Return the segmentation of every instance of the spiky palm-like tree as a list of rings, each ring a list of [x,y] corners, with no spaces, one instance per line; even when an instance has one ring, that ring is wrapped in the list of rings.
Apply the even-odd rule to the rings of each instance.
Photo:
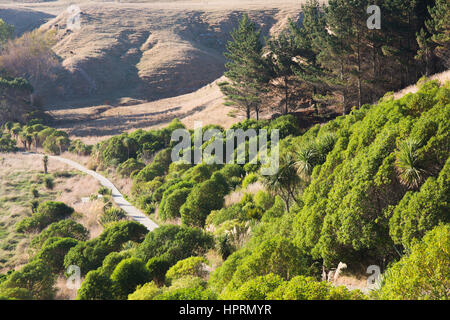
[[[399,144],[399,149],[396,156],[396,160],[395,164],[399,175],[400,182],[409,188],[413,189],[418,188],[425,178],[426,172],[421,166],[418,159],[417,152],[416,152],[420,145],[419,141],[413,139],[409,139],[404,141]]]
[[[295,165],[297,169],[297,173],[301,176],[305,178],[309,178],[315,165],[317,164],[319,157],[319,153],[316,146],[314,144],[310,144],[297,151],[296,155],[297,159]]]
[[[264,176],[263,182],[267,189],[272,192],[279,195],[283,200],[285,202],[286,210],[289,211],[291,200],[297,201],[295,195],[298,188],[301,182],[301,180],[297,173],[296,162],[290,154],[287,154],[280,158],[280,163],[278,172],[273,175]]]
[[[48,171],[48,160],[49,160],[47,155],[46,154],[43,158],[44,172],[46,175]]]

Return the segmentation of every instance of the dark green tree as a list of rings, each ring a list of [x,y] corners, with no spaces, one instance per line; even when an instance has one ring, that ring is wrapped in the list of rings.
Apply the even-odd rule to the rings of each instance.
[[[258,119],[261,106],[261,96],[263,89],[264,82],[266,81],[266,69],[262,57],[262,50],[263,46],[261,41],[260,32],[255,25],[250,19],[246,13],[240,20],[238,28],[231,32],[231,36],[232,40],[227,43],[225,56],[227,60],[225,75],[229,81],[223,82],[219,84],[221,90],[225,95],[227,100],[226,105],[232,105],[246,112],[247,119],[250,118],[252,110],[254,110]]]

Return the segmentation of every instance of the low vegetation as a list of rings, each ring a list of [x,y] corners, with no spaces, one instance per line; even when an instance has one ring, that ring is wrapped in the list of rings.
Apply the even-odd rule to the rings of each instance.
[[[448,45],[447,2],[438,0],[423,16],[416,13],[423,1],[415,1],[407,21],[398,2],[383,3],[389,31],[375,36],[360,25],[365,1],[329,1],[327,9],[312,0],[303,7],[305,14],[302,29],[291,22],[288,30],[262,44],[257,29],[246,15],[242,18],[227,47],[227,74],[230,81],[221,85],[230,103],[246,110],[248,119],[233,125],[231,129],[256,129],[257,135],[234,145],[235,140],[221,126],[211,125],[196,130],[216,129],[217,135],[202,142],[201,149],[205,150],[215,143],[225,146],[233,141],[233,160],[244,155],[245,164],[216,164],[204,159],[201,163],[173,162],[171,156],[177,141],[170,141],[174,130],[187,128],[176,118],[167,127],[156,130],[140,130],[111,137],[91,147],[77,140],[70,141],[66,133],[33,121],[23,124],[8,122],[2,127],[6,146],[17,138],[27,150],[41,146],[49,153],[60,154],[66,150],[90,156],[90,165],[97,170],[115,171],[133,182],[128,199],[161,222],[161,226],[150,232],[138,222],[126,220],[123,211],[114,207],[110,189],[102,187],[91,197],[102,201],[102,212],[97,219],[104,228],[100,235],[89,239],[87,229],[72,220],[78,213],[64,203],[48,199],[41,201],[41,193],[53,190],[46,164],[41,186],[25,183],[31,202],[31,216],[14,221],[15,232],[32,235],[30,256],[26,264],[0,276],[0,297],[6,299],[55,299],[57,276],[69,277],[68,268],[74,265],[80,268],[83,281],[76,294],[78,300],[116,299],[123,300],[296,299],[300,300],[405,299],[448,299],[450,272],[449,172],[450,168],[450,82],[442,83],[422,77],[417,84],[418,90],[395,100],[392,92],[380,97],[388,89],[395,89],[416,80],[416,74],[441,69]],[[299,118],[289,113],[303,103],[316,107],[330,101],[341,101],[345,114],[328,122],[300,129]],[[274,175],[263,175],[266,166],[252,162],[248,139],[262,142],[262,129],[270,133],[277,129],[280,135],[279,143],[271,142],[256,157],[261,157],[263,151],[280,151],[279,168]],[[374,289],[363,288],[351,290],[336,283],[344,267],[349,275],[365,274],[369,266],[378,266],[382,274]],[[258,116],[262,100],[268,96],[277,101],[283,115],[270,120],[249,119],[252,112]],[[191,140],[195,140],[195,130],[189,130]],[[405,36],[409,46],[404,48]]]

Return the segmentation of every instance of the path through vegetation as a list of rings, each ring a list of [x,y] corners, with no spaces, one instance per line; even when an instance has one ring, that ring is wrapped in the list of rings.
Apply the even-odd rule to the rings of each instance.
[[[106,178],[98,173],[94,171],[90,170],[78,163],[69,159],[58,156],[48,156],[50,160],[56,160],[65,163],[74,168],[80,171],[90,175],[96,179],[104,186],[112,190],[112,196],[114,201],[120,208],[124,210],[127,215],[133,220],[138,222],[144,225],[147,229],[151,231],[157,228],[159,226],[138,209],[129,203],[111,181]],[[26,152],[22,154],[36,154],[32,153]]]

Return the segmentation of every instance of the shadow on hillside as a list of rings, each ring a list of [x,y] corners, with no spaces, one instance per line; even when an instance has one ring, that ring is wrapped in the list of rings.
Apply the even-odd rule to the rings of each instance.
[[[81,137],[95,136],[100,137],[120,134],[131,129],[135,130],[149,127],[169,122],[176,118],[182,119],[205,109],[205,105],[202,105],[185,112],[178,112],[182,107],[176,107],[157,112],[144,113],[129,115],[101,117],[94,119],[79,119],[73,118],[68,121],[66,116],[64,120],[54,120],[53,125],[56,127],[61,127],[70,126],[69,133]]]
[[[31,31],[37,28],[51,19],[52,19],[56,16],[42,12],[33,10],[19,10],[8,8],[0,8],[0,18],[5,21],[5,22],[14,26],[14,30],[15,36],[19,36],[28,31]]]

